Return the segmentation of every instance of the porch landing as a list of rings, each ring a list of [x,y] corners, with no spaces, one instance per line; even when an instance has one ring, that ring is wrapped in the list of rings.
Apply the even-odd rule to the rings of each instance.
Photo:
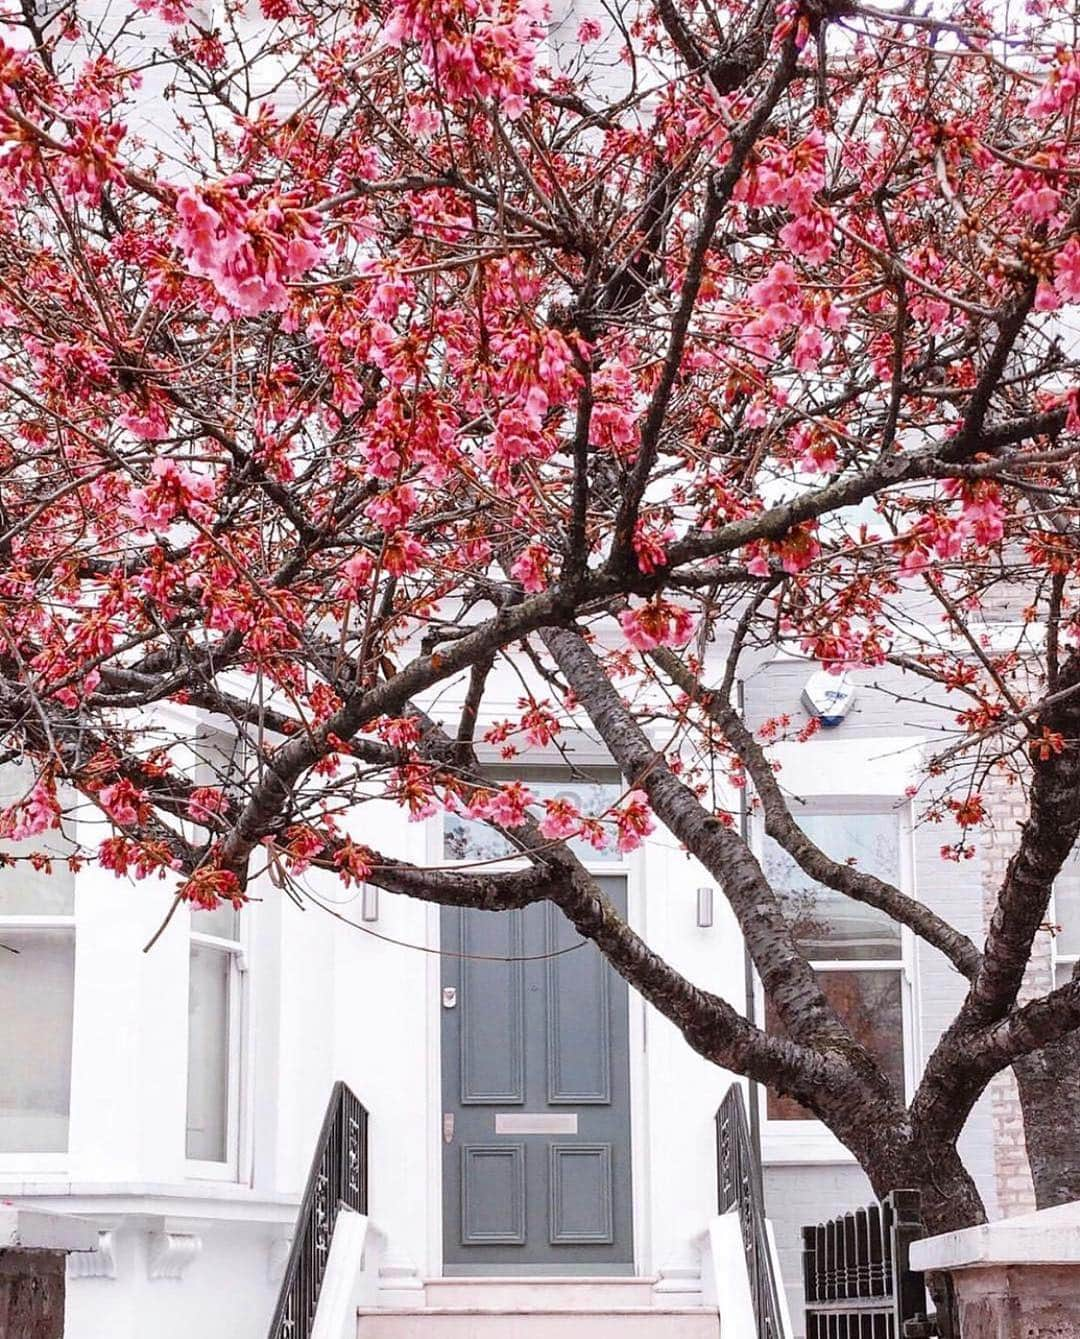
[[[675,1307],[662,1304],[668,1299],[654,1292],[655,1278],[579,1277],[558,1278],[488,1277],[430,1279],[424,1285],[424,1306],[406,1309],[362,1309],[358,1312],[357,1339],[568,1339],[586,1334],[592,1339],[719,1339],[720,1323],[716,1310],[700,1306]]]

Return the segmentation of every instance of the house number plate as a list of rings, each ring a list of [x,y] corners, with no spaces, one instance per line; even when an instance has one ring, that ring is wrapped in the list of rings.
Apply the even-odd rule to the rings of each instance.
[[[578,1115],[574,1113],[534,1113],[504,1112],[495,1114],[495,1134],[578,1134]]]

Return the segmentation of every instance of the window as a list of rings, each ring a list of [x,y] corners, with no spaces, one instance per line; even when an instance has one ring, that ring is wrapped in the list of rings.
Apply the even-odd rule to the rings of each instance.
[[[581,814],[592,817],[604,814],[624,793],[625,787],[619,783],[545,779],[532,774],[492,772],[491,779],[492,786],[520,779],[540,802],[561,798],[572,802]],[[484,822],[447,812],[444,823],[443,856],[449,860],[487,861],[516,855],[513,844]],[[582,836],[569,841],[568,848],[582,861],[589,864],[603,864],[624,861],[612,840],[601,850],[594,849]]]
[[[201,1170],[212,1176],[234,1175],[236,1170],[239,1123],[241,1018],[243,1010],[242,979],[244,964],[238,912],[225,903],[212,911],[193,910],[191,917],[186,1152],[189,1161],[205,1165]]]
[[[1064,864],[1054,887],[1053,906],[1053,920],[1057,928],[1052,940],[1053,982],[1055,987],[1067,984],[1080,957],[1080,853],[1074,850]]]
[[[13,861],[0,867],[0,1144],[0,1154],[53,1155],[67,1152],[70,1097],[75,940],[74,917],[74,876],[65,862],[70,849],[61,833],[52,830],[28,840],[2,842],[0,853]],[[34,783],[30,768],[11,763],[0,769],[0,809],[22,797]],[[35,869],[27,858],[34,851],[51,856],[51,870]]]
[[[906,1092],[910,1050],[907,1044],[909,1007],[908,973],[905,968],[905,943],[901,927],[885,914],[820,885],[806,875],[783,848],[765,836],[761,845],[762,867],[794,928],[799,946],[811,962],[828,1001],[901,1092]],[[799,815],[799,825],[826,854],[898,886],[903,886],[905,869],[901,817],[897,809],[838,805]],[[766,1095],[766,1119],[779,1122],[814,1120],[813,1115],[793,1099],[770,1092]],[[770,1001],[765,1001],[764,1018],[766,1029],[777,1034],[783,1030]]]

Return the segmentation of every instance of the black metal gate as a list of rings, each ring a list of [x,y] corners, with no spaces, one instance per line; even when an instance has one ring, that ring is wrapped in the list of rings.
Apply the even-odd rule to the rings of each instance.
[[[924,1275],[909,1268],[910,1244],[924,1235],[918,1191],[900,1190],[892,1192],[881,1205],[874,1204],[803,1230],[803,1266],[805,1297],[806,1339],[906,1339],[923,1339],[936,1331],[929,1320]]]

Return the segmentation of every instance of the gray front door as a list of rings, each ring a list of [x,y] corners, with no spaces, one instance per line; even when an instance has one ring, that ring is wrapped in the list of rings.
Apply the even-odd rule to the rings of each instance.
[[[590,942],[564,955],[544,957],[581,941],[556,907],[544,902],[522,910],[496,913],[446,908],[442,910],[442,1009],[444,1260],[446,1274],[631,1273],[633,1269],[627,1001],[627,987]],[[598,880],[624,914],[627,899],[624,879]]]

